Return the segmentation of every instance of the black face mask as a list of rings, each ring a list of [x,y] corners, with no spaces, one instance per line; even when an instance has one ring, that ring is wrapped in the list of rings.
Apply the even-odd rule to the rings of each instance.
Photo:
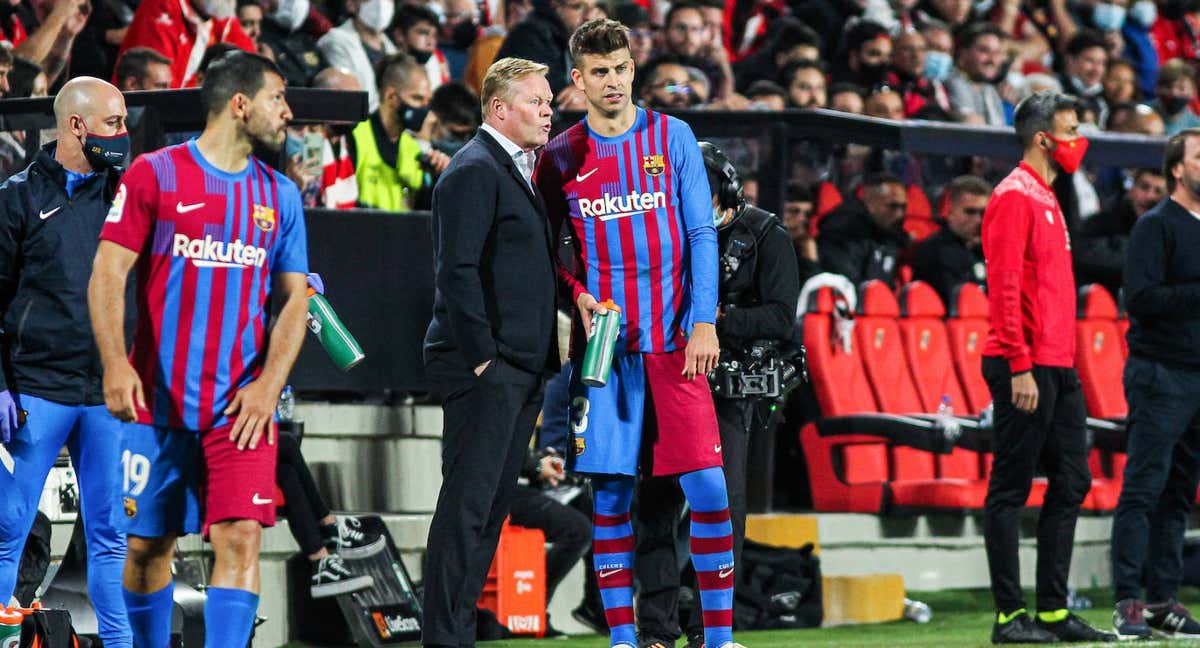
[[[873,64],[859,63],[858,75],[861,85],[868,87],[872,87],[883,82],[890,67],[885,63]]]
[[[1166,0],[1168,1],[1160,5],[1159,13],[1163,17],[1169,20],[1180,20],[1185,14],[1197,11],[1200,7],[1200,0]]]
[[[404,105],[401,110],[401,116],[405,129],[415,132],[421,129],[429,111],[429,107],[413,107]]]
[[[409,52],[416,61],[417,62],[422,65],[426,64],[433,54],[433,51],[419,51],[410,49]]]
[[[1159,99],[1164,111],[1168,116],[1177,114],[1184,110],[1191,101],[1187,98],[1170,95],[1166,96],[1160,96]]]
[[[446,139],[431,141],[431,147],[451,157],[460,150],[469,141],[466,139],[448,138]]]
[[[327,126],[327,132],[330,137],[341,137],[348,136],[353,132],[355,125],[353,124],[331,124]]]
[[[455,26],[452,32],[451,39],[453,46],[459,49],[467,49],[473,44],[477,37],[479,28],[474,22],[469,21],[465,21]]]

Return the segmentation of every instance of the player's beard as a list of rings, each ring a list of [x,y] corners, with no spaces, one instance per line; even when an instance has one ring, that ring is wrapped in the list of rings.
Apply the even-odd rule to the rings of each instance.
[[[286,139],[286,129],[282,127],[278,129],[273,129],[265,118],[253,115],[246,125],[246,135],[255,149],[265,149],[275,152],[281,150]]]

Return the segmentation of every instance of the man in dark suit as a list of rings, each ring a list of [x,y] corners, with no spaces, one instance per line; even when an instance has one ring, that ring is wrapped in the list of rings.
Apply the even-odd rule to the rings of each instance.
[[[433,317],[425,339],[424,350],[428,383],[444,414],[442,485],[427,542],[423,631],[424,646],[474,646],[476,635],[475,608],[509,508],[543,397],[543,373],[559,370],[555,307],[556,285],[551,234],[542,199],[531,183],[535,150],[546,143],[550,129],[553,96],[546,78],[547,66],[522,59],[504,58],[491,65],[482,85],[483,127],[455,156],[434,189],[432,226],[436,257],[436,290]]]

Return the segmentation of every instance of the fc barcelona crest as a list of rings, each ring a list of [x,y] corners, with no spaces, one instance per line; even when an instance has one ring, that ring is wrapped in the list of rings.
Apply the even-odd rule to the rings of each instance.
[[[664,156],[660,154],[655,155],[647,155],[643,156],[643,169],[645,173],[651,176],[660,176],[665,170]]]
[[[252,217],[256,226],[264,232],[268,232],[273,230],[276,222],[274,209],[262,205],[254,204]]]

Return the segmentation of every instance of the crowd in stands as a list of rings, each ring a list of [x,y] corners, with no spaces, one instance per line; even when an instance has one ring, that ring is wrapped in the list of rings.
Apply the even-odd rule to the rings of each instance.
[[[427,207],[432,183],[481,122],[477,94],[485,70],[498,57],[517,56],[545,63],[558,110],[584,109],[584,95],[572,84],[568,37],[589,18],[610,17],[627,25],[636,66],[635,99],[647,108],[752,111],[823,108],[887,119],[916,119],[996,126],[1010,125],[1016,103],[1041,88],[1068,91],[1084,100],[1083,130],[1163,136],[1200,124],[1197,67],[1200,50],[1200,0],[614,0],[335,0],[0,0],[0,92],[5,98],[47,95],[72,76],[90,75],[113,80],[123,91],[195,87],[213,56],[234,47],[258,52],[275,60],[292,86],[367,91],[370,117],[360,124],[294,127],[287,143],[287,173],[301,186],[307,205],[331,208],[369,207],[397,211]],[[809,164],[787,170],[786,202],[781,213],[793,235],[803,275],[832,270],[857,281],[927,279],[944,295],[955,282],[985,282],[978,226],[991,186],[1008,167],[982,158],[938,159],[850,144],[809,149]],[[1134,219],[1163,196],[1164,179],[1157,170],[1085,167],[1080,173],[1060,178],[1055,187],[1074,237],[1079,280],[1118,287],[1123,243]],[[20,168],[33,147],[24,131],[0,133],[0,169],[6,175]],[[726,145],[747,179],[747,195],[755,197],[759,142]],[[136,143],[162,141],[154,123],[135,107],[129,119]]]

